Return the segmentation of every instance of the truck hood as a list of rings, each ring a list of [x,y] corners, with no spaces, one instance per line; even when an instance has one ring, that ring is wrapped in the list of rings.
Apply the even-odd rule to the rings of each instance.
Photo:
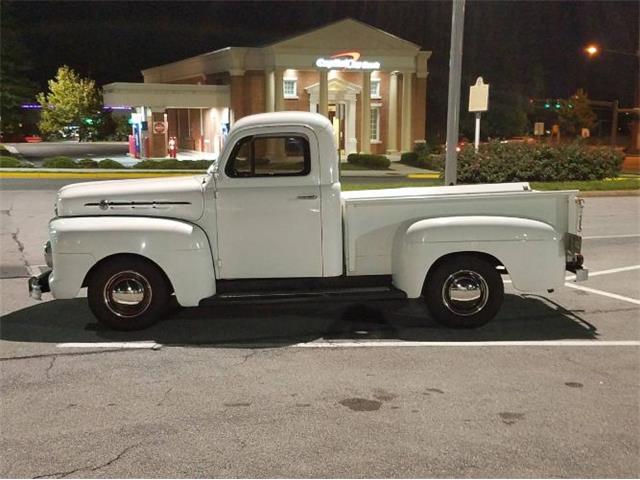
[[[88,182],[68,185],[59,190],[56,204],[57,216],[65,216],[126,215],[168,217],[194,221],[201,217],[204,211],[204,182],[206,176],[193,176]]]

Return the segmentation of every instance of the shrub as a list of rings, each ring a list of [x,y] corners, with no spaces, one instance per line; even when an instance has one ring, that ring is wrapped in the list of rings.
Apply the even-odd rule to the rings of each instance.
[[[80,168],[97,168],[98,166],[98,162],[94,160],[89,158],[85,158],[77,161],[77,166]]]
[[[424,156],[420,156],[417,152],[405,152],[401,154],[400,162],[404,164],[420,168],[432,170],[438,170],[443,168],[444,162],[441,155],[424,154]]]
[[[21,168],[26,166],[18,159],[14,157],[8,156],[0,156],[0,168]]]
[[[207,169],[210,165],[212,161],[204,160],[189,161],[187,160],[182,161],[175,159],[147,159],[149,160],[144,160],[134,165],[134,168],[139,169],[167,169],[176,170],[194,169],[198,170]]]
[[[390,160],[386,157],[382,155],[366,154],[349,154],[347,158],[348,163],[376,170],[384,170],[389,168],[390,164]]]
[[[401,153],[400,162],[407,165],[413,166],[417,166],[418,162],[418,156],[417,152],[413,151],[415,152],[405,152]]]
[[[74,160],[68,157],[62,156],[52,157],[46,158],[43,162],[43,168],[78,168],[78,166]]]
[[[555,146],[544,144],[529,145],[525,144],[504,144],[497,142],[481,145],[479,152],[475,152],[472,145],[465,147],[458,156],[458,167],[457,178],[462,183],[491,183],[525,181],[561,181],[584,180],[600,180],[606,178],[616,177],[620,172],[624,156],[615,150],[607,147],[591,147],[578,143]]]
[[[98,168],[107,169],[122,169],[126,168],[125,166],[118,162],[111,159],[105,159],[99,162],[98,163]]]
[[[431,152],[432,154],[429,144],[424,141],[416,141],[414,144],[414,149],[413,151],[417,154],[419,158],[423,157],[427,157]]]

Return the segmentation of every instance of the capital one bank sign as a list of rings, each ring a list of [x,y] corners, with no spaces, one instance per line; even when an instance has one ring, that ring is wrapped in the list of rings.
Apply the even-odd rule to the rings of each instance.
[[[380,69],[381,63],[378,61],[359,61],[361,54],[358,52],[344,52],[333,55],[328,58],[317,58],[314,65],[319,68],[334,69],[363,70],[376,70]]]

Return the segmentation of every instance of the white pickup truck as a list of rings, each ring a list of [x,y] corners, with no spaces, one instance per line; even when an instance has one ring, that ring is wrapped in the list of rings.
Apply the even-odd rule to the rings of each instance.
[[[423,299],[434,319],[450,327],[476,327],[495,317],[503,300],[503,277],[508,275],[517,291],[552,290],[565,284],[565,269],[576,273],[578,279],[586,279],[587,270],[582,267],[580,227],[583,204],[576,191],[533,192],[527,183],[389,189],[341,192],[339,162],[331,124],[324,116],[306,112],[280,112],[247,117],[237,122],[218,161],[202,176],[80,183],[63,187],[58,194],[54,217],[49,224],[50,240],[45,247],[45,259],[52,270],[29,280],[30,294],[37,298],[49,291],[58,299],[74,298],[82,287],[88,287],[89,306],[99,321],[114,329],[131,330],[149,327],[166,313],[172,294],[180,305],[188,307],[224,301],[327,297]]]

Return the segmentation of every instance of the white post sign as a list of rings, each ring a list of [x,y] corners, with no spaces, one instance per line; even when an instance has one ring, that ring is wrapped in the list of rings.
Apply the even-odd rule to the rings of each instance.
[[[481,112],[484,112],[488,110],[489,89],[489,84],[484,84],[482,77],[478,77],[475,84],[470,87],[469,100],[469,112],[475,112],[475,137],[474,146],[476,151],[478,150],[480,137],[480,124]]]
[[[534,125],[534,135],[537,136],[543,136],[544,134],[544,122],[535,122]]]

